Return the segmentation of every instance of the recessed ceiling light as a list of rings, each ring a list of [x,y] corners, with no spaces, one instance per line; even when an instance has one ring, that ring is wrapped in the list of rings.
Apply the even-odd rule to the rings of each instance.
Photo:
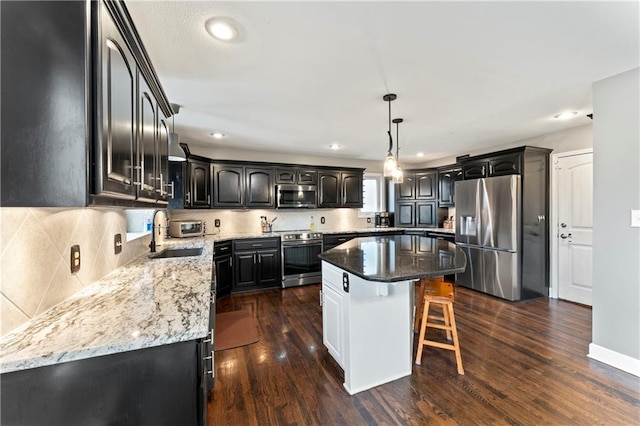
[[[418,157],[423,157],[424,155],[424,153],[423,152],[419,152],[415,155]]]
[[[221,139],[225,137],[225,134],[224,134],[220,132],[212,132],[214,133],[210,133],[210,137],[211,136],[216,139]]]
[[[572,111],[568,112],[564,112],[554,115],[553,117],[556,119],[564,120],[569,119],[575,117],[578,113],[575,111]]]
[[[219,40],[228,42],[233,41],[237,39],[239,34],[236,24],[232,20],[228,18],[218,17],[208,19],[205,23],[205,27],[208,33],[213,37]]]
[[[341,145],[337,143],[332,143],[334,144],[330,144],[329,147],[333,150],[338,150],[342,148],[342,146]]]

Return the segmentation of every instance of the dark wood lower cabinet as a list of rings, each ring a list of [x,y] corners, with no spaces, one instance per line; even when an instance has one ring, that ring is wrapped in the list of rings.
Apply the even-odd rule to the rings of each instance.
[[[246,239],[234,241],[233,258],[233,273],[234,275],[233,292],[255,290],[281,286],[281,271],[280,238],[260,238],[258,239]]]
[[[202,339],[125,352],[2,374],[0,380],[2,397],[0,424],[5,425],[58,425],[62,426],[83,425],[206,425],[207,380],[205,376],[207,368],[203,362],[204,345]]]

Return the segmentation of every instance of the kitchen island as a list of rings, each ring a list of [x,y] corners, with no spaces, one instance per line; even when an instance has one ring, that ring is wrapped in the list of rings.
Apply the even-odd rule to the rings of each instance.
[[[464,272],[467,259],[463,252],[454,244],[441,240],[411,235],[356,238],[320,254],[322,269],[323,342],[332,356],[344,370],[345,376],[344,386],[349,394],[354,394],[411,374],[412,368],[412,352],[414,301],[414,282],[420,279]]]

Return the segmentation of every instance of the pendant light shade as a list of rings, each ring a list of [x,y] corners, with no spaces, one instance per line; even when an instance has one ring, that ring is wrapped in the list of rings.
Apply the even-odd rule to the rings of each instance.
[[[385,159],[383,173],[384,177],[392,177],[393,173],[397,166],[397,162],[392,154],[389,154]]]
[[[392,173],[392,179],[393,183],[398,184],[403,183],[403,171],[399,163],[399,123],[403,122],[403,118],[396,118],[392,120],[396,125],[396,166]]]
[[[170,105],[174,113],[172,117],[173,121],[172,131],[168,137],[168,161],[186,161],[186,157],[185,153],[181,147],[180,148],[179,134],[175,133],[175,115],[179,113],[180,105],[171,103]]]
[[[386,177],[392,177],[393,172],[396,168],[397,164],[392,152],[393,148],[393,141],[391,133],[391,102],[397,98],[396,94],[387,94],[383,96],[383,101],[388,102],[389,108],[389,120],[388,122],[389,128],[388,128],[389,146],[386,158],[385,159],[383,169],[383,175]]]

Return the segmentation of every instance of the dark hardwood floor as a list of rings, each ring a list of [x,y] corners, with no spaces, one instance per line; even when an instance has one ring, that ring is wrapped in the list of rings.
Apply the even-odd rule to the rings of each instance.
[[[586,356],[591,338],[591,308],[552,299],[541,299],[525,302],[508,302],[456,286],[455,312],[461,346],[465,375],[457,375],[453,352],[425,347],[421,366],[414,365],[412,375],[352,396],[343,389],[343,372],[322,344],[322,316],[318,301],[320,284],[231,296],[218,300],[218,312],[242,309],[249,309],[257,319],[260,341],[250,346],[215,352],[215,388],[210,396],[209,425],[419,425],[432,424],[465,425],[640,425],[640,378],[592,360]]]

